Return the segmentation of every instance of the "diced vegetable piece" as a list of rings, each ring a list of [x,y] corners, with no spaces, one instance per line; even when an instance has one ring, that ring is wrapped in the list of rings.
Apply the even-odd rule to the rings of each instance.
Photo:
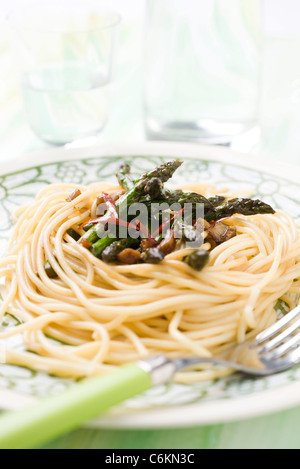
[[[183,258],[183,261],[195,270],[197,271],[201,271],[207,264],[209,260],[209,252],[205,250],[196,250],[194,251]]]

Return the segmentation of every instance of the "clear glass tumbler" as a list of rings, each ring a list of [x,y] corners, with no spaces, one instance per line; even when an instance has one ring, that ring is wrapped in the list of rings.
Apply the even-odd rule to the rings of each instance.
[[[261,0],[147,0],[145,33],[143,77],[145,125],[147,136],[155,139],[195,141],[216,144],[229,144],[234,137],[247,132],[257,126],[258,120],[261,85],[262,13]]]
[[[110,107],[113,60],[116,34],[116,28],[121,18],[115,13],[76,5],[63,0],[48,6],[35,4],[34,8],[23,8],[10,16],[12,36],[21,77],[21,87],[25,108],[29,123],[33,130],[41,139],[54,144],[64,144],[95,135],[101,131],[108,117]]]

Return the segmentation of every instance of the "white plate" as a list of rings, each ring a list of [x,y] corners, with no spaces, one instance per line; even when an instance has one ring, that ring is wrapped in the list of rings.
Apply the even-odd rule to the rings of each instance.
[[[249,189],[256,195],[277,208],[282,208],[289,212],[294,218],[300,220],[300,166],[288,165],[275,160],[265,161],[260,157],[235,153],[223,147],[209,147],[187,144],[163,142],[154,142],[130,146],[107,146],[72,149],[59,148],[32,154],[9,163],[14,172],[7,174],[3,166],[0,173],[0,248],[2,252],[11,229],[10,213],[18,205],[31,200],[36,192],[48,183],[62,181],[71,181],[85,184],[99,179],[114,180],[114,172],[119,163],[125,159],[130,161],[134,170],[140,172],[157,164],[163,159],[181,158],[186,162],[174,175],[176,182],[191,182],[195,181],[212,182],[221,187],[225,186],[237,190]],[[191,385],[179,385],[163,386],[151,390],[144,395],[130,400],[106,414],[88,423],[89,426],[113,428],[169,428],[226,422],[254,417],[283,410],[300,404],[300,367],[266,378],[253,379],[249,378],[241,379],[238,375],[208,383],[198,383]],[[0,406],[4,409],[16,409],[26,405],[42,396],[55,393],[71,384],[68,380],[57,379],[41,373],[34,373],[30,370],[6,365],[0,365]]]

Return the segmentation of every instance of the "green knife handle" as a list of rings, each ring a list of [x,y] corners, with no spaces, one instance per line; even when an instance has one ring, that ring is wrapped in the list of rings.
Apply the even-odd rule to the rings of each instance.
[[[76,428],[86,421],[93,418],[117,404],[149,389],[152,385],[151,374],[136,363],[120,366],[116,371],[94,378],[89,378],[72,386],[60,394],[42,399],[35,404],[18,411],[4,413],[0,418],[0,449],[24,449],[33,448]]]

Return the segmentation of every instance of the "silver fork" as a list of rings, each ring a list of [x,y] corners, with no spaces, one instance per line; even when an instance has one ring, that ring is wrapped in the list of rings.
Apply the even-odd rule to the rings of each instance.
[[[44,398],[29,406],[15,412],[7,413],[0,417],[0,449],[11,449],[32,448],[75,428],[85,421],[93,418],[112,407],[149,389],[154,386],[172,381],[176,372],[198,364],[207,363],[229,368],[245,373],[258,376],[270,375],[287,369],[300,362],[300,304],[276,323],[259,334],[251,340],[237,346],[227,348],[219,357],[207,358],[187,357],[171,360],[163,355],[156,356],[121,366],[114,371],[103,375],[83,380],[57,395]]]
[[[172,360],[170,368],[170,361],[162,356],[155,357],[144,362],[153,365],[153,370],[147,369],[152,374],[166,375],[161,367],[170,372],[172,367],[174,372],[205,363],[211,363],[223,367],[227,367],[247,374],[259,376],[264,376],[280,372],[288,369],[300,362],[300,304],[271,326],[261,332],[254,337],[238,345],[227,348],[220,354],[216,356],[207,358],[187,357]]]

